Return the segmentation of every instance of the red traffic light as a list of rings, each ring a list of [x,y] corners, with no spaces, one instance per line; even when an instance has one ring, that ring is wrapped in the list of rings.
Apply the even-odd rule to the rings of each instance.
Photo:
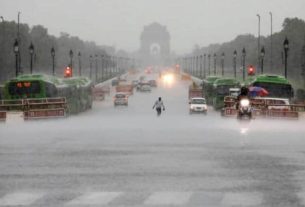
[[[254,66],[250,65],[248,68],[248,75],[251,76],[255,75],[255,70]]]
[[[72,68],[68,67],[66,67],[65,70],[64,76],[65,78],[70,77],[72,77]]]

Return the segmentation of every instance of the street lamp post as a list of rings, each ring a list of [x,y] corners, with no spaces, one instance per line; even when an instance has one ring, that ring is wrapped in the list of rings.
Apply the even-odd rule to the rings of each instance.
[[[95,80],[96,84],[98,80],[98,56],[99,55],[95,54]]]
[[[82,74],[82,70],[81,72],[82,69],[81,62],[81,52],[79,52],[78,55],[79,69],[79,76],[83,75]]]
[[[262,47],[261,52],[261,74],[265,73],[264,72],[264,63],[265,49],[266,48]]]
[[[260,24],[261,18],[259,14],[257,14],[258,20],[258,47],[257,52],[258,64],[256,65],[259,65],[260,59]]]
[[[104,71],[105,67],[104,69],[104,61],[105,63],[104,58],[106,56],[102,55],[101,56],[101,77],[102,75],[101,79],[104,80],[105,76]]]
[[[112,77],[114,72],[114,68],[113,65],[114,67],[113,62],[113,56],[109,56],[110,66],[110,77]],[[128,61],[127,58],[126,61]]]
[[[203,76],[203,70],[202,72],[203,68],[203,55],[200,55],[200,78],[204,77]]]
[[[286,37],[283,43],[284,50],[285,60],[285,78],[287,78],[287,62],[289,47],[289,42],[287,38],[288,37]]]
[[[198,75],[198,71],[199,67],[198,68],[199,64],[199,58],[200,57],[196,56],[196,70],[195,75],[197,76]],[[199,72],[200,72],[200,71],[199,70]]]
[[[18,62],[19,48],[19,44],[17,39],[15,39],[13,50],[14,48],[14,50],[16,62],[15,65],[16,63],[15,68],[16,66],[15,70],[15,74],[17,78],[19,72],[18,68],[19,70],[18,66]]]
[[[222,72],[222,76],[224,76],[224,63],[225,53],[223,52],[221,56],[221,60]]]
[[[204,54],[204,59],[203,63],[204,67],[203,65],[204,70],[203,68],[204,72],[204,78],[206,78],[206,54]]]
[[[70,67],[73,72],[73,52],[70,48],[69,54],[70,58]]]
[[[17,62],[18,69],[18,73],[21,73],[21,55],[20,53],[21,47],[18,47],[21,45],[20,32],[20,16],[21,12],[18,12],[17,25],[17,34],[18,48],[19,48],[18,51],[18,64]]]
[[[55,50],[53,46],[51,49],[52,64],[52,73],[54,77],[55,75]]]
[[[216,57],[217,59],[216,53],[214,53],[214,74],[216,77]]]
[[[245,48],[243,48],[242,53],[242,58],[243,62],[242,60],[243,68],[243,72],[242,70],[243,74],[243,81],[245,81],[245,72],[246,68],[245,70],[245,64],[246,52]]]
[[[30,59],[30,72],[32,75],[33,71],[33,60],[34,48],[34,44],[33,46],[32,41],[29,47]]]
[[[89,71],[90,69],[89,74],[91,81],[92,79],[92,58],[93,58],[91,54],[89,57]]]
[[[211,56],[212,55],[208,54],[208,74],[210,77],[210,64]]]
[[[270,16],[271,24],[270,32],[271,30],[270,37],[270,69],[272,72],[273,68],[273,17],[272,12],[269,12]]]
[[[191,57],[189,57],[189,62],[190,66],[189,69],[191,75],[192,73],[192,64],[193,58]]]
[[[236,72],[237,62],[236,60],[237,56],[237,52],[238,51],[234,50],[233,55],[233,63],[234,77],[235,79],[237,76]]]
[[[196,74],[195,73],[196,68],[195,70],[195,64],[196,58],[194,55],[192,58],[192,75]]]
[[[2,37],[3,37],[1,41],[1,44],[2,46],[0,51],[2,55],[1,54],[0,65],[1,65],[0,68],[1,71],[3,67],[4,69],[4,58],[5,60],[4,55],[4,50],[5,34],[5,25],[3,16],[0,16],[0,18],[2,21]]]

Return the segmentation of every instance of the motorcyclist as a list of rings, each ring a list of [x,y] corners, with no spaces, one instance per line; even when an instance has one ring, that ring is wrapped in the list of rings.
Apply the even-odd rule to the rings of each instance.
[[[239,104],[241,99],[246,97],[247,99],[249,95],[249,89],[246,87],[242,87],[240,91],[240,93],[237,97],[236,108],[237,109],[239,108]]]
[[[160,96],[153,106],[153,109],[156,108],[157,114],[158,116],[162,114],[161,113],[162,107],[164,112],[165,108],[162,100]]]

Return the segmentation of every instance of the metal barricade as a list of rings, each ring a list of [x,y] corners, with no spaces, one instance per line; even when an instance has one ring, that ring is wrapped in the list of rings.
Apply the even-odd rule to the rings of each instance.
[[[23,112],[25,120],[32,119],[44,118],[65,117],[66,115],[67,103],[66,98],[62,98],[61,97],[57,98],[37,98],[29,99],[7,100],[1,100],[0,103],[0,120],[5,120],[7,117],[7,111],[19,111]]]
[[[0,111],[0,121],[6,121],[7,112],[5,111]]]

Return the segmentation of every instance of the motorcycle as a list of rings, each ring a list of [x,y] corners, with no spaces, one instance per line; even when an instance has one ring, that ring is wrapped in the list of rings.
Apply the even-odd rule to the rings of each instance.
[[[248,98],[244,98],[240,100],[238,108],[237,118],[240,120],[251,120],[252,118],[252,109],[250,101]]]

